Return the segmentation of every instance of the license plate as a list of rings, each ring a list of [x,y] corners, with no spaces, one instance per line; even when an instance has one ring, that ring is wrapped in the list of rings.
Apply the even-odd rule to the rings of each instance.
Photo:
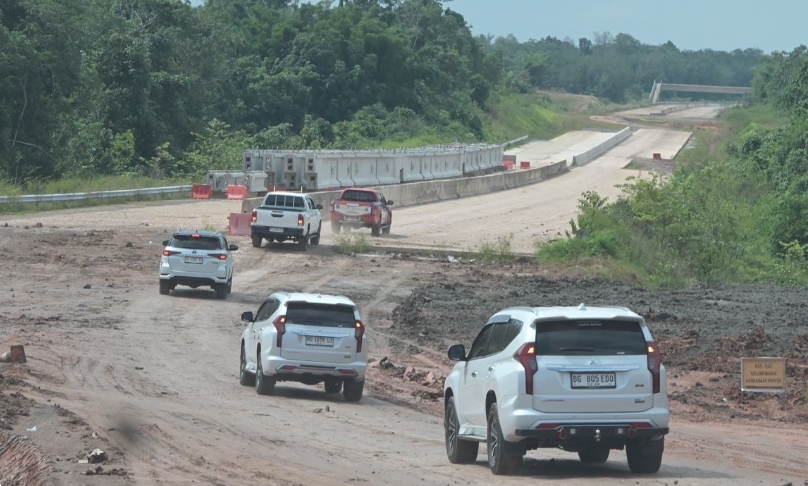
[[[270,232],[277,233],[283,233],[284,229],[282,228],[274,227],[270,227],[269,230]]]
[[[616,380],[615,373],[571,373],[571,387],[574,389],[583,389],[616,388]]]
[[[185,258],[185,262],[188,263],[202,264],[203,259],[201,256],[186,256]]]
[[[356,222],[360,221],[360,218],[356,217],[346,217],[342,219],[347,222]]]
[[[305,344],[313,346],[333,346],[334,339],[333,337],[311,336],[305,336]]]

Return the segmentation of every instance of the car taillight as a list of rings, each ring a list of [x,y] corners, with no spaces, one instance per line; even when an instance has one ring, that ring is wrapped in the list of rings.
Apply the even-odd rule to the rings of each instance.
[[[365,329],[361,321],[356,321],[355,326],[355,337],[357,342],[356,349],[357,353],[361,352],[362,349],[363,337]]]
[[[531,343],[528,343],[521,346],[514,356],[515,359],[520,362],[525,371],[526,392],[529,396],[533,394],[533,379],[534,375],[538,369],[535,353],[535,344]]]
[[[164,257],[165,256],[170,256],[178,254],[180,254],[180,252],[179,251],[165,250],[163,252]]]
[[[660,376],[661,354],[657,345],[653,342],[647,342],[647,366],[652,375],[653,393],[660,393]]]
[[[277,348],[282,346],[282,338],[286,330],[285,326],[286,320],[286,316],[280,316],[272,323],[276,329],[277,336],[276,341]]]
[[[297,222],[298,226],[304,226],[305,223],[304,218],[302,214],[300,214],[299,216],[298,214]]]
[[[212,258],[216,258],[220,260],[225,260],[227,259],[227,255],[225,254],[209,254],[208,256]]]
[[[257,212],[255,209],[252,213],[251,218],[251,223],[253,223],[257,221]]]

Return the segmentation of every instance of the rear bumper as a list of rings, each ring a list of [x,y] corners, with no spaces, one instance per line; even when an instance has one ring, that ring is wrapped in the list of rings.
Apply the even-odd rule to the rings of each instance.
[[[298,237],[304,235],[304,227],[289,228],[273,227],[253,224],[251,227],[251,232],[252,234],[267,238],[273,237]],[[282,231],[271,231],[270,228],[277,228]]]
[[[377,224],[377,220],[376,216],[372,214],[368,214],[360,216],[351,216],[336,212],[332,212],[330,216],[331,221],[345,226],[358,227],[368,227]]]
[[[227,273],[228,271],[226,266],[220,265],[215,273],[184,272],[171,269],[167,263],[161,263],[160,270],[160,280],[166,280],[170,281],[172,285],[179,285],[196,287],[201,286],[213,286],[219,284],[223,284],[227,283],[228,279]]]
[[[264,354],[262,358],[262,368],[266,376],[273,376],[279,380],[300,381],[310,377],[330,377],[359,381],[364,381],[367,367],[366,362],[358,361],[347,363],[334,363],[299,361],[292,360]]]
[[[538,439],[538,447],[561,447],[565,449],[580,449],[580,446],[585,446],[597,443],[608,446],[623,447],[627,441],[637,439],[658,439],[669,433],[669,427],[634,427],[630,423],[618,424],[567,424],[559,425],[553,428],[537,429],[519,429],[515,430],[517,437]]]

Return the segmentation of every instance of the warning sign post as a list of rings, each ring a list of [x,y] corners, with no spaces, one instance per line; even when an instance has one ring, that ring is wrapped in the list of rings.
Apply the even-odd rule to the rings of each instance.
[[[741,358],[742,377],[741,390],[747,392],[759,392],[778,393],[785,392],[786,367],[785,358],[778,358],[765,357],[761,358]]]

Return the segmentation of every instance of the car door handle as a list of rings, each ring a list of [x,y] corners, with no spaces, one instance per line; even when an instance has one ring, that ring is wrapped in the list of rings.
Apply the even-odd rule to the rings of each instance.
[[[471,375],[472,377],[476,377],[477,375],[476,371],[472,372]]]

